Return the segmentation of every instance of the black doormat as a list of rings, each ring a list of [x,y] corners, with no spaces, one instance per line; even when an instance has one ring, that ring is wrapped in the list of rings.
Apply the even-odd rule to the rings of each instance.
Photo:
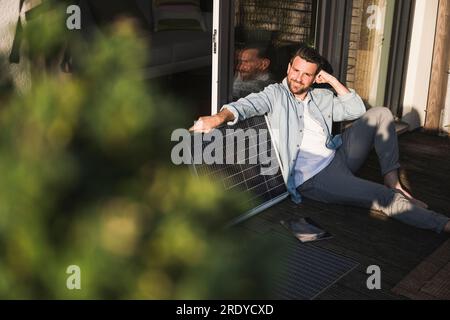
[[[243,226],[251,233],[259,236],[268,237],[276,239],[283,247],[284,254],[281,262],[282,268],[280,274],[276,275],[274,298],[286,300],[311,300],[315,298],[359,265],[359,263],[349,258],[311,244],[303,244],[284,228],[280,225],[263,219],[259,217],[252,218],[250,223]]]

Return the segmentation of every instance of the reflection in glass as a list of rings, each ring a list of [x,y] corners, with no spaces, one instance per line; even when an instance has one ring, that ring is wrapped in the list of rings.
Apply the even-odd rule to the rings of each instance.
[[[252,93],[262,91],[267,86],[276,82],[273,78],[273,76],[270,71],[271,59],[268,48],[260,45],[249,45],[236,50],[235,73],[235,77],[233,85],[233,99],[236,100],[242,97],[244,97]]]
[[[235,71],[233,89],[233,100],[244,97],[250,93],[260,91],[269,84],[282,81],[285,76],[290,57],[300,43],[305,43],[309,45],[314,45],[314,40],[316,9],[316,0],[281,1],[269,0],[235,0]]]

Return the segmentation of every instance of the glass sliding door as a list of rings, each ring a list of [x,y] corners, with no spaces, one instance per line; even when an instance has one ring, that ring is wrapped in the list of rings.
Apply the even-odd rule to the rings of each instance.
[[[271,83],[280,81],[285,77],[288,60],[292,52],[298,44],[305,43],[314,46],[315,2],[311,0],[282,1],[276,0],[235,0],[234,47],[235,57],[234,80],[232,94],[232,100],[238,99],[251,93],[260,91],[266,86]]]
[[[80,0],[84,22],[90,21],[91,31],[102,30],[115,21],[125,16],[132,17],[139,29],[139,37],[148,47],[147,63],[145,67],[145,81],[151,89],[157,89],[162,96],[176,96],[180,106],[190,117],[195,118],[210,113],[211,107],[212,50],[213,6],[216,0],[109,0]]]
[[[227,102],[234,101],[253,92],[258,92],[271,83],[282,81],[285,76],[289,60],[296,47],[302,42],[314,46],[317,10],[317,0],[233,0],[221,5],[224,10],[220,9],[218,20],[220,49],[223,53],[221,57],[218,56],[218,69],[217,88],[219,97],[216,108]],[[222,28],[227,28],[227,33],[220,32]]]
[[[193,119],[210,113],[211,89],[211,82],[212,72],[211,68],[212,56],[211,48],[212,36],[213,6],[213,0],[181,0],[177,1],[161,0],[145,1],[145,3],[150,2],[152,18],[152,31],[149,38],[150,58],[147,73],[149,85],[158,87],[163,94],[169,96],[176,96],[182,107]]]

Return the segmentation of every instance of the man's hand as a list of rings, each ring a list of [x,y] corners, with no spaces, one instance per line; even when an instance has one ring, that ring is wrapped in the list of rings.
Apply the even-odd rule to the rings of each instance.
[[[220,113],[213,116],[200,117],[189,130],[189,131],[197,133],[208,133],[210,132],[224,123],[228,121],[234,121],[234,116],[232,112],[225,108]]]
[[[329,84],[335,89],[336,93],[340,96],[346,95],[346,94],[350,93],[349,89],[339,82],[339,80],[335,78],[335,77],[323,70],[321,70],[317,75],[315,79],[315,82],[319,84]]]
[[[315,82],[319,84],[330,84],[331,86],[331,82],[332,82],[337,79],[336,78],[330,74],[323,70],[321,70],[317,75],[315,79]]]
[[[220,119],[216,116],[211,116],[201,117],[196,121],[194,122],[194,126],[192,126],[189,130],[189,131],[197,133],[208,133],[212,131],[214,129],[221,125]]]

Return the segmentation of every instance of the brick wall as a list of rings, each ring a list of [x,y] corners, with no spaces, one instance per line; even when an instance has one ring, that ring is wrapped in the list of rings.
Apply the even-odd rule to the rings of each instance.
[[[313,35],[314,28],[313,23],[313,14],[314,0],[292,0],[288,1],[270,0],[236,0],[236,26],[248,31],[260,31],[263,35],[263,31],[270,32],[273,36],[273,45],[278,46],[289,44],[309,41]]]

